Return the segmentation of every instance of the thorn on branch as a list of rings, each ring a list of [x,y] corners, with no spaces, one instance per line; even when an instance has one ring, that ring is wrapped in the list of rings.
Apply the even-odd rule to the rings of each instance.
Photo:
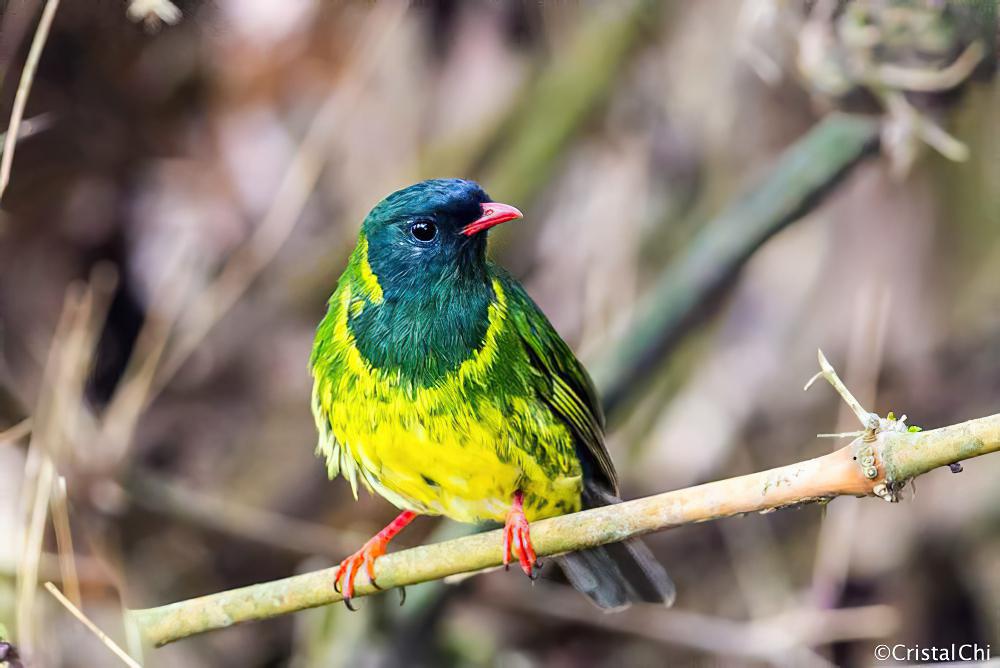
[[[877,414],[867,411],[853,395],[840,378],[821,350],[818,350],[818,359],[822,370],[813,376],[805,385],[804,390],[808,390],[816,380],[822,377],[826,379],[853,411],[863,426],[863,431],[845,432],[830,434],[820,434],[816,436],[827,438],[852,437],[862,437],[865,442],[874,442],[877,434],[890,431],[895,432],[913,433],[921,431],[920,427],[906,425],[907,415],[897,418],[891,410],[884,419]]]
[[[850,432],[828,433],[822,433],[816,434],[817,438],[856,438],[863,435],[866,432],[860,431],[852,431]]]
[[[818,359],[821,371],[812,377],[803,389],[808,390],[817,379],[821,377],[825,378],[854,412],[865,430],[871,429],[872,419],[879,420],[878,416],[868,412],[853,395],[840,378],[821,350],[818,350]]]
[[[821,437],[844,437],[853,436],[856,440],[854,460],[858,463],[864,477],[874,483],[872,493],[888,502],[897,502],[900,498],[900,493],[909,481],[878,479],[885,474],[878,460],[879,454],[875,444],[878,439],[879,434],[887,432],[911,433],[921,431],[919,427],[906,426],[907,415],[897,418],[891,410],[884,419],[875,413],[867,411],[853,395],[840,378],[821,350],[817,350],[821,371],[811,378],[804,389],[808,389],[819,377],[825,378],[854,412],[864,428],[863,431],[834,434],[820,434]]]

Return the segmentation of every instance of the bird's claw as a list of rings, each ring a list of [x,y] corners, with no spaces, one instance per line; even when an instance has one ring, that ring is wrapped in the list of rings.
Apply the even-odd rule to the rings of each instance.
[[[509,565],[512,559],[512,555],[516,555],[522,570],[533,580],[537,577],[536,568],[540,565],[531,542],[529,524],[524,514],[520,501],[520,497],[516,497],[514,506],[508,515],[504,529],[503,552],[503,561],[505,569],[509,569]]]
[[[380,589],[375,580],[374,565],[377,558],[385,554],[388,541],[376,536],[370,540],[359,550],[342,561],[336,572],[333,585],[335,591],[342,594],[346,607],[354,612],[356,609],[351,602],[355,592],[355,580],[362,567],[365,571],[372,586],[376,589]]]

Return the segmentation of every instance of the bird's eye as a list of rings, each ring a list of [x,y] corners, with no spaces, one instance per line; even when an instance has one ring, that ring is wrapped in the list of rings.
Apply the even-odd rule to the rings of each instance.
[[[430,221],[422,220],[413,223],[410,227],[410,233],[418,241],[425,243],[433,241],[437,234],[437,228],[436,224]]]

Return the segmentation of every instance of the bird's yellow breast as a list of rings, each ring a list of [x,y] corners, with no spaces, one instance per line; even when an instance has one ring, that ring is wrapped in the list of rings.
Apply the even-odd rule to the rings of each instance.
[[[497,350],[515,348],[526,356],[507,321],[507,302],[500,282],[494,281],[495,301],[489,306],[489,326],[479,349],[448,375],[426,387],[400,374],[373,367],[359,352],[348,323],[349,314],[379,302],[373,285],[344,282],[333,297],[328,318],[333,318],[329,343],[314,362],[313,408],[320,434],[318,450],[326,456],[331,476],[341,472],[350,481],[356,493],[358,476],[365,485],[401,508],[429,514],[441,514],[460,521],[504,520],[516,490],[524,493],[526,515],[532,520],[579,510],[582,473],[571,432],[526,385],[522,387],[498,386],[494,365],[510,362],[509,354],[501,360]],[[503,382],[511,384],[509,373]]]

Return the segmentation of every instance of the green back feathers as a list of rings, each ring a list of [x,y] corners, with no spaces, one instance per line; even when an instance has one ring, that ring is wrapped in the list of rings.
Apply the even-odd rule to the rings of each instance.
[[[556,332],[548,320],[518,282],[503,273],[511,298],[511,322],[517,333],[527,359],[537,397],[543,401],[570,427],[582,449],[579,453],[586,475],[595,481],[600,482],[613,494],[618,494],[618,478],[612,462],[604,444],[604,415],[591,379],[568,346]]]

